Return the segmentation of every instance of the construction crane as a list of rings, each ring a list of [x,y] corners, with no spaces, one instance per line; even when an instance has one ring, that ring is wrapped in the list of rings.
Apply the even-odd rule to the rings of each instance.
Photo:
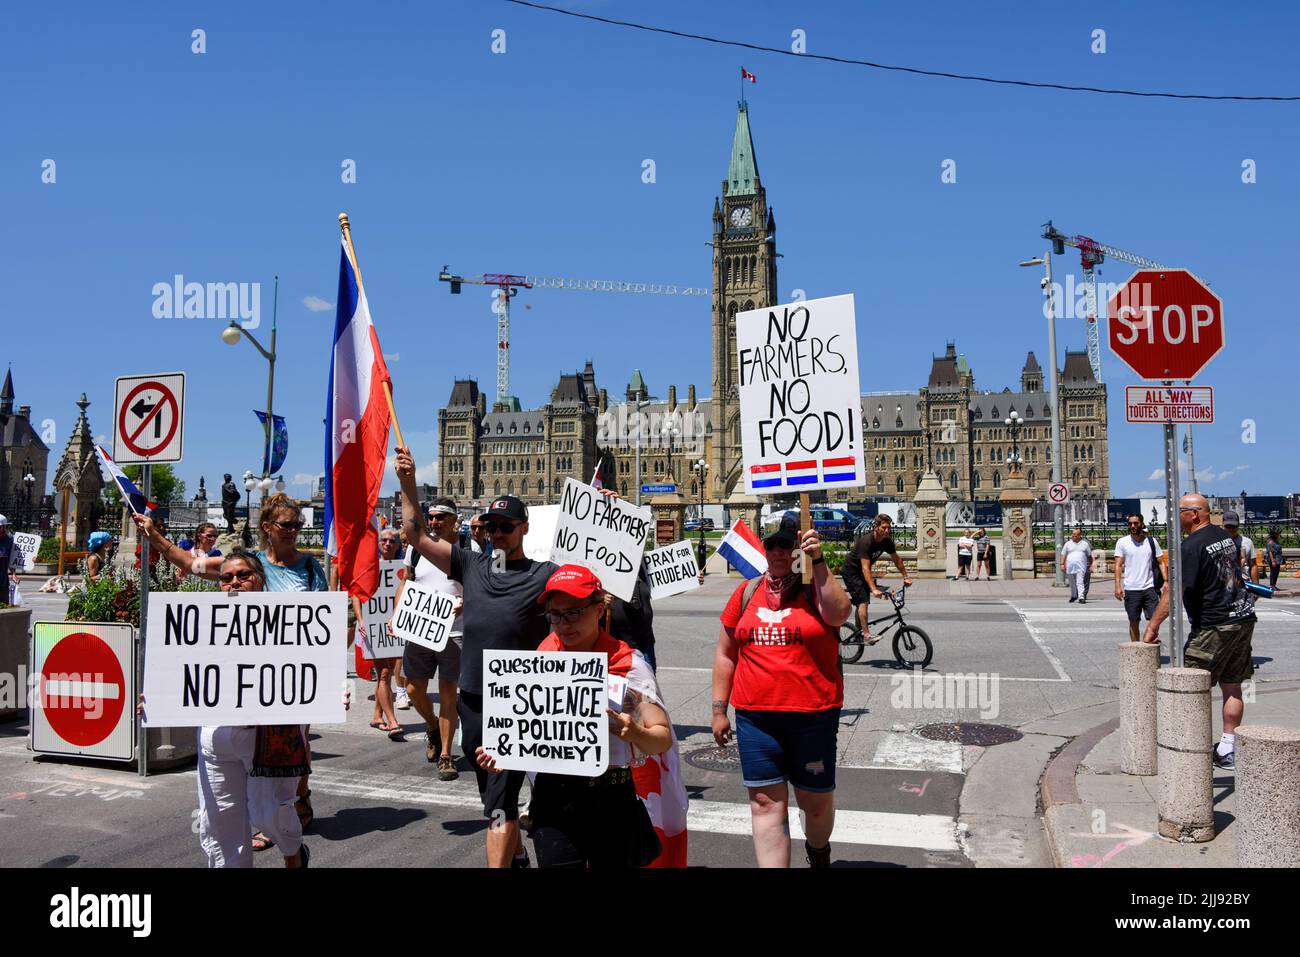
[[[691,296],[708,296],[708,289],[670,284],[578,279],[491,273],[483,274],[477,278],[468,278],[450,273],[445,264],[439,275],[439,280],[449,283],[451,294],[460,294],[462,284],[494,286],[500,290],[493,307],[498,319],[497,402],[509,403],[513,400],[509,391],[509,346],[510,342],[509,303],[521,288],[546,288],[588,291]]]
[[[1082,235],[1069,236],[1057,230],[1050,220],[1045,224],[1042,238],[1052,241],[1055,255],[1063,255],[1066,245],[1079,249],[1084,280],[1085,308],[1088,326],[1087,331],[1088,359],[1095,377],[1101,382],[1101,357],[1095,268],[1108,257],[1148,269],[1166,269],[1170,267],[1150,259],[1092,239]]]

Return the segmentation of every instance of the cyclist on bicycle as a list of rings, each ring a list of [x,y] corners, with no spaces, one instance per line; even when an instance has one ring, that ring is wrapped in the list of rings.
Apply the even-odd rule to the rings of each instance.
[[[880,640],[881,635],[871,635],[868,630],[869,604],[872,597],[881,598],[886,593],[877,585],[871,568],[879,556],[890,553],[906,587],[912,584],[892,538],[892,520],[887,514],[878,514],[874,520],[871,529],[859,537],[843,562],[842,575],[845,587],[856,610],[856,621],[868,645],[873,645]]]

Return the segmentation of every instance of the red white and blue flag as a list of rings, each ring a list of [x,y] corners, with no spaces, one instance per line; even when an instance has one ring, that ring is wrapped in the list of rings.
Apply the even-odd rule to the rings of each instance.
[[[822,460],[822,482],[842,482],[854,485],[859,484],[857,467],[858,461],[856,456],[828,458]]]
[[[326,413],[325,508],[326,551],[336,559],[339,584],[358,600],[366,601],[377,589],[379,568],[378,537],[373,518],[386,463],[391,415],[384,392],[385,382],[392,386],[365,296],[344,241],[341,257],[337,306]]]
[[[716,552],[721,555],[747,579],[755,578],[765,573],[768,567],[765,548],[754,532],[741,519],[737,521],[722,540]]]
[[[750,487],[754,489],[799,490],[803,487],[823,483],[843,483],[850,486],[861,485],[858,475],[858,459],[852,456],[820,459],[813,459],[799,460],[782,463],[772,463],[750,466]]]
[[[96,445],[96,450],[109,475],[117,485],[122,496],[134,513],[144,515],[148,515],[157,507],[156,503],[149,500],[125,474],[102,447]]]

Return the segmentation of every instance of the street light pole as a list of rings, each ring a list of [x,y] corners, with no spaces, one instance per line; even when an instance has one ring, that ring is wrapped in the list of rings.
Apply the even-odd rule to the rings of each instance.
[[[697,550],[698,564],[701,573],[705,573],[706,548],[705,541],[705,532],[703,512],[706,475],[709,465],[702,457],[694,464],[693,469],[698,472],[699,478],[700,503],[699,526],[699,541]]]
[[[1051,252],[1050,247],[1041,259],[1037,258],[1020,263],[1021,266],[1045,265],[1045,277],[1043,284],[1047,298],[1047,308],[1046,312],[1050,355],[1049,373],[1050,389],[1050,422],[1052,446],[1052,482],[1063,482],[1063,471],[1059,399],[1058,364],[1055,325],[1054,298],[1054,287],[1052,283]],[[1065,587],[1065,575],[1060,560],[1064,544],[1064,504],[1056,503],[1053,508],[1054,522],[1054,547],[1055,587]]]
[[[273,407],[274,373],[276,358],[278,296],[278,275],[276,275],[273,297],[273,316],[269,351],[246,329],[242,327],[234,320],[222,331],[222,340],[233,347],[244,336],[269,363],[267,393],[266,420],[264,426],[264,457],[262,479],[268,478],[271,466],[272,441],[274,430]],[[271,483],[267,482],[263,487],[263,500]]]
[[[642,481],[641,474],[641,442],[642,424],[641,411],[645,405],[650,404],[650,400],[637,398],[634,405],[636,413],[635,473],[636,495],[636,506],[641,506],[641,487]]]
[[[1013,451],[1006,461],[1009,468],[1009,478],[1019,475],[1021,460],[1018,450],[1018,438],[1023,426],[1023,419],[1013,410],[1004,422],[1008,429],[1013,443]],[[1005,576],[1007,580],[1014,580],[1014,549],[1010,549],[1005,557]],[[1031,535],[1031,552],[1032,550],[1032,533]]]

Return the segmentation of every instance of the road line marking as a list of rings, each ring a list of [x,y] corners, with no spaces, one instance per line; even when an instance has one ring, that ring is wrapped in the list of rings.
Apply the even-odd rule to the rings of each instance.
[[[892,732],[886,735],[879,744],[869,767],[879,769],[938,771],[953,773],[962,773],[962,747],[960,743],[925,739],[909,733]]]
[[[1039,647],[1052,665],[1059,677],[1066,681],[1072,680],[1064,669],[1059,660],[1040,635],[1036,626],[1030,621],[1028,616],[1016,605],[1007,600],[1006,604],[1016,612],[1024,624],[1031,638]]]

